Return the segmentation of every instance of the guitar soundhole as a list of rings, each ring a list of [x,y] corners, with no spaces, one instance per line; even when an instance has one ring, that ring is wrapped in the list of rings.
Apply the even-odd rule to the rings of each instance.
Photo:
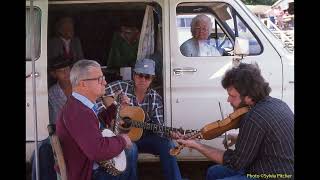
[[[124,124],[122,124],[122,127],[125,128],[130,128],[131,126],[132,121],[131,120],[129,117],[126,117],[122,118],[124,122]]]

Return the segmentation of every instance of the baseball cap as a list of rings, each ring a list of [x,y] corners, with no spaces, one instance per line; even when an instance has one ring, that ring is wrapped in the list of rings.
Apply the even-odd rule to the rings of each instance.
[[[141,59],[143,60],[138,60],[135,65],[134,72],[139,73],[146,74],[155,75],[155,62],[153,60],[149,59]]]

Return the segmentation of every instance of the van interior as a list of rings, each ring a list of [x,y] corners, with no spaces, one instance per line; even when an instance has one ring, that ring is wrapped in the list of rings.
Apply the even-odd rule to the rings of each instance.
[[[74,35],[80,39],[85,60],[86,59],[96,60],[103,67],[107,66],[109,53],[112,46],[112,39],[116,32],[120,31],[120,26],[123,25],[134,26],[140,31],[142,26],[146,8],[148,4],[153,7],[154,31],[154,45],[161,44],[154,48],[154,53],[146,56],[156,61],[156,76],[152,84],[153,88],[157,89],[159,94],[162,95],[162,70],[160,69],[162,66],[162,47],[161,42],[157,42],[159,37],[157,37],[158,31],[161,31],[161,24],[160,20],[161,14],[161,7],[156,3],[137,2],[115,3],[67,3],[67,4],[57,1],[49,1],[48,12],[48,40],[56,35],[55,28],[56,22],[62,17],[72,17],[74,24]],[[121,79],[121,76],[107,67],[102,69],[107,81],[110,82]],[[48,82],[49,86],[53,84],[52,82]]]
[[[74,35],[80,39],[85,60],[90,59],[95,60],[103,66],[107,66],[102,69],[108,83],[122,78],[119,73],[108,67],[108,56],[113,46],[112,41],[116,33],[120,31],[121,25],[127,25],[136,27],[140,32],[140,36],[150,36],[143,39],[149,39],[149,44],[154,46],[152,53],[146,53],[146,58],[150,58],[154,60],[156,64],[156,75],[151,86],[163,97],[163,73],[162,69],[163,65],[162,36],[162,10],[160,5],[155,2],[123,2],[103,3],[99,2],[89,3],[85,2],[81,3],[75,3],[72,1],[49,1],[48,12],[48,39],[52,38],[55,34],[55,25],[58,19],[65,16],[73,18],[74,24]],[[222,56],[230,56],[234,55],[233,51],[235,37],[242,36],[250,41],[250,55],[258,55],[262,53],[262,46],[259,40],[253,32],[237,13],[227,3],[217,2],[191,3],[182,3],[178,4],[176,9],[177,17],[177,24],[179,41],[179,45],[186,40],[191,38],[190,25],[192,17],[203,13],[211,17],[213,23],[211,35],[209,37],[210,42],[219,50]],[[151,24],[153,23],[152,33],[141,32],[145,23],[147,18],[152,19]],[[148,6],[152,8],[152,14],[145,19],[145,13]],[[53,83],[48,78],[48,88]],[[149,17],[153,14],[153,18]],[[126,54],[121,55],[126,57]]]

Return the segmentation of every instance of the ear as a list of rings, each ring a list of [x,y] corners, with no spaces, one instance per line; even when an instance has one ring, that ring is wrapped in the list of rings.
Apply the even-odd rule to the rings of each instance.
[[[79,87],[86,87],[88,85],[84,82],[86,81],[81,81],[83,80],[79,81],[78,85],[79,83]]]
[[[244,102],[248,105],[253,105],[254,104],[254,100],[250,97],[249,96],[245,96],[244,98]]]

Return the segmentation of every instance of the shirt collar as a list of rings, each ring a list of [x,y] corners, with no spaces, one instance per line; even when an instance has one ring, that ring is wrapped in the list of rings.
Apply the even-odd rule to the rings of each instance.
[[[77,99],[81,102],[86,106],[91,109],[93,109],[94,103],[93,103],[86,97],[76,92],[72,92],[72,96]]]
[[[62,37],[61,36],[62,41],[66,44],[69,44],[71,41],[71,39],[66,39]]]

